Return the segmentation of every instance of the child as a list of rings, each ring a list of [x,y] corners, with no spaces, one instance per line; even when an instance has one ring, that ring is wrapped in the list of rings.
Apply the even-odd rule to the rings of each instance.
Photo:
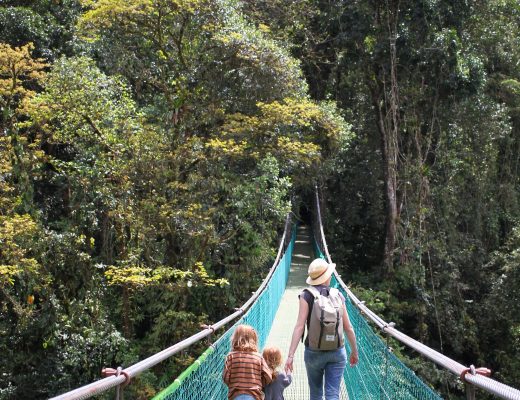
[[[228,387],[228,399],[241,400],[262,400],[264,395],[262,389],[272,381],[272,374],[266,362],[258,352],[258,340],[256,331],[250,326],[246,325],[238,325],[233,335],[231,341],[232,351],[226,356],[223,378],[224,382]]]
[[[281,366],[282,362],[282,355],[280,350],[276,347],[266,347],[263,352],[263,357],[269,367],[273,372],[273,381],[264,388],[265,394],[265,400],[284,400],[283,393],[284,389],[290,385],[292,381],[292,376],[279,371],[278,373],[277,368]]]

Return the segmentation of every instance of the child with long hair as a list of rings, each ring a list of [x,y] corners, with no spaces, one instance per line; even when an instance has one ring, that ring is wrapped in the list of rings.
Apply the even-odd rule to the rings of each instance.
[[[258,351],[258,339],[256,331],[250,325],[239,325],[233,334],[231,340],[232,351],[226,357],[223,375],[224,382],[228,387],[228,399],[241,400],[262,400],[264,396],[262,388],[272,382],[272,373],[266,362]]]
[[[263,357],[272,372],[273,379],[271,383],[264,387],[265,395],[265,400],[284,400],[283,393],[284,389],[290,385],[292,381],[292,375],[287,375],[283,372],[278,371],[278,369],[282,364],[282,355],[280,349],[276,347],[266,347],[263,352]]]

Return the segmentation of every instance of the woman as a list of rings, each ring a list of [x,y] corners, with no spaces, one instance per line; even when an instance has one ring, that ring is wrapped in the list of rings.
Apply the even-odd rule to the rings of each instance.
[[[350,355],[350,365],[355,366],[358,361],[358,353],[355,334],[348,316],[343,295],[336,289],[330,289],[331,278],[336,264],[330,264],[322,259],[316,259],[309,264],[307,283],[312,287],[303,290],[299,297],[299,311],[297,321],[293,333],[285,368],[286,372],[292,372],[294,355],[300,340],[304,333],[306,324],[308,333],[305,342],[305,348],[304,357],[310,390],[310,400],[322,400],[325,388],[325,400],[339,400],[340,385],[347,359],[346,351],[343,342],[343,330],[346,334],[352,351]],[[336,309],[338,317],[338,321],[341,325],[338,330],[338,323],[334,327],[336,334],[324,334],[316,331],[321,325],[311,318],[319,318],[316,311],[321,303],[325,304],[329,299],[328,308],[334,308],[337,303]],[[322,347],[322,336],[330,341]],[[340,301],[332,297],[340,297]],[[322,329],[325,324],[321,324]]]

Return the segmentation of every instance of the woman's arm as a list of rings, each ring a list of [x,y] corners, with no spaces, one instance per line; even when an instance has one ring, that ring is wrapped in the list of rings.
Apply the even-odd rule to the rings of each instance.
[[[293,363],[294,355],[300,340],[304,332],[306,322],[309,310],[309,306],[307,302],[301,296],[299,300],[299,311],[297,319],[296,324],[293,331],[291,342],[285,366],[285,370],[287,373],[293,371]]]
[[[351,324],[345,304],[343,306],[343,316],[342,320],[343,324],[343,328],[349,342],[351,350],[350,361],[350,365],[353,366],[357,364],[359,356],[358,357],[358,352],[355,333]]]

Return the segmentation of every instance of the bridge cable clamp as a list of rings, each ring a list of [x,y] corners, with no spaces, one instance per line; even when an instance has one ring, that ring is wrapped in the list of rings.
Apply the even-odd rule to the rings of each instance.
[[[131,379],[128,373],[121,368],[123,367],[118,367],[117,369],[109,368],[103,368],[100,374],[104,377],[115,376],[117,377],[121,375],[121,374],[125,376],[125,381],[119,386],[124,387],[131,383]]]
[[[386,329],[389,328],[394,328],[396,326],[395,322],[389,322],[391,323],[387,323],[381,328],[383,332],[386,332]]]
[[[204,324],[200,325],[202,329],[207,329],[211,330],[211,333],[214,333],[215,331],[215,329],[213,325],[209,325]]]
[[[463,369],[460,375],[460,378],[462,382],[467,383],[465,376],[467,373],[471,373],[473,375],[480,375],[488,377],[491,375],[491,370],[487,368],[483,367],[477,368],[476,369],[474,365],[472,365],[468,368]]]

